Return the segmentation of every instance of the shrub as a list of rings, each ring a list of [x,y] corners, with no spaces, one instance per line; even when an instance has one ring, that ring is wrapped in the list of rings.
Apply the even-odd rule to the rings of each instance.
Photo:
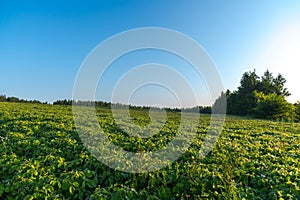
[[[256,96],[258,99],[257,105],[254,111],[256,117],[266,119],[272,119],[279,120],[288,119],[292,118],[293,112],[293,105],[287,102],[285,98],[283,96],[274,94],[270,94],[266,95],[262,93],[257,93]]]

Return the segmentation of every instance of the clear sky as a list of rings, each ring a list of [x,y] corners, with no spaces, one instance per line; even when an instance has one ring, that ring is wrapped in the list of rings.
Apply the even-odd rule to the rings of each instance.
[[[57,99],[68,99],[72,97],[73,86],[79,67],[91,50],[104,40],[113,35],[132,28],[149,27],[160,27],[172,29],[183,33],[191,37],[204,47],[215,63],[222,79],[225,89],[235,90],[238,85],[243,72],[256,69],[260,76],[267,68],[276,75],[281,72],[287,80],[287,86],[292,95],[288,100],[293,103],[300,99],[299,75],[300,69],[300,13],[300,1],[247,0],[232,0],[228,1],[218,0],[197,0],[193,1],[175,0],[140,0],[75,1],[60,1],[56,0],[46,1],[28,1],[0,0],[0,94],[27,99],[35,99],[51,102]],[[109,76],[100,83],[98,97],[102,100],[109,100],[108,94],[114,82],[125,72],[136,65],[151,62],[161,63],[171,65],[177,70],[193,79],[192,73],[184,62],[160,52],[145,51],[131,55],[120,64],[116,63]],[[150,98],[157,99],[163,94],[161,89],[145,87],[139,97],[138,92],[135,93],[136,101],[131,101],[140,104],[144,101],[147,105]],[[211,104],[210,100],[205,97],[209,92],[203,90],[204,86],[200,86],[201,90],[198,95],[204,105]],[[202,84],[201,81],[191,81],[195,88]],[[189,106],[188,101],[185,106]]]

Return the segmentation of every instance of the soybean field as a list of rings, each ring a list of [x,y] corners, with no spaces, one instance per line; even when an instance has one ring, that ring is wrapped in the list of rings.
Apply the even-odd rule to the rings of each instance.
[[[129,173],[113,169],[99,161],[90,153],[82,142],[75,127],[72,112],[72,106],[63,106],[23,103],[3,103],[0,106],[0,199],[145,199],[300,199],[300,124],[281,121],[260,120],[231,116],[227,116],[221,134],[210,153],[203,157],[198,155],[210,122],[210,115],[201,114],[193,141],[185,153],[176,161],[159,170],[146,173]],[[115,123],[111,110],[107,108],[96,108],[98,120],[106,135],[112,143],[132,152],[154,151],[165,146],[175,135],[180,123],[180,112],[167,112],[167,121],[158,134],[148,138],[141,138],[127,135]],[[149,123],[149,116],[145,110],[132,110],[131,115],[135,122],[140,125]],[[191,113],[191,118],[199,114]]]

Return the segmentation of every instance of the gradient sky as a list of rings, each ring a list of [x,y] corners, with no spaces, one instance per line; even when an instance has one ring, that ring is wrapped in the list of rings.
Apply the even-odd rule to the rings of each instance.
[[[300,1],[278,1],[268,0],[264,1],[254,0],[250,1],[242,0],[221,1],[213,0],[202,1],[156,0],[148,1],[144,0],[86,1],[60,1],[56,0],[46,1],[29,1],[0,0],[0,94],[27,99],[35,99],[51,102],[57,99],[68,99],[72,97],[73,86],[79,67],[91,50],[104,40],[115,34],[132,28],[149,27],[160,27],[172,29],[183,33],[194,39],[203,46],[215,63],[222,79],[225,89],[235,90],[239,84],[240,79],[243,72],[255,69],[260,76],[267,68],[276,75],[281,72],[287,80],[287,86],[292,95],[288,99],[291,103],[300,100],[300,91],[298,74],[300,67],[300,13]],[[212,102],[204,96],[210,93],[205,90],[205,85],[202,80],[195,81],[192,72],[184,62],[160,52],[143,51],[120,61],[111,70],[111,74],[99,84],[98,98],[102,100],[109,100],[109,93],[120,76],[135,65],[151,62],[161,63],[170,65],[180,72],[186,73],[198,94],[202,105],[207,105]],[[145,87],[139,95],[135,92],[136,99],[131,102],[138,104],[150,104],[151,97],[157,101],[163,96],[162,90],[157,88]],[[167,104],[169,99],[173,103],[172,97],[160,100]],[[187,101],[185,105],[190,106]]]

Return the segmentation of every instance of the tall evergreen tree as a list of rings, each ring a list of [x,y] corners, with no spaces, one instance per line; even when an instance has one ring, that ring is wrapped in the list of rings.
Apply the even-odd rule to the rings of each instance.
[[[258,91],[261,92],[262,92],[267,95],[269,94],[273,94],[273,93],[277,95],[283,96],[285,97],[290,95],[290,94],[287,90],[287,88],[284,88],[284,84],[286,83],[286,80],[280,73],[275,79],[272,74],[267,70],[261,78],[261,80],[258,84]]]
[[[270,71],[268,70],[264,73],[262,77],[259,77],[254,69],[254,71],[245,72],[242,76],[240,83],[240,85],[236,91],[230,92],[228,89],[225,94],[227,99],[227,114],[244,115],[253,115],[257,111],[255,109],[258,103],[258,98],[256,94],[259,92],[265,95],[276,95],[280,98],[273,97],[276,99],[284,98],[290,95],[289,91],[284,87],[286,80],[280,73],[275,79]],[[223,93],[221,96],[222,97]]]

